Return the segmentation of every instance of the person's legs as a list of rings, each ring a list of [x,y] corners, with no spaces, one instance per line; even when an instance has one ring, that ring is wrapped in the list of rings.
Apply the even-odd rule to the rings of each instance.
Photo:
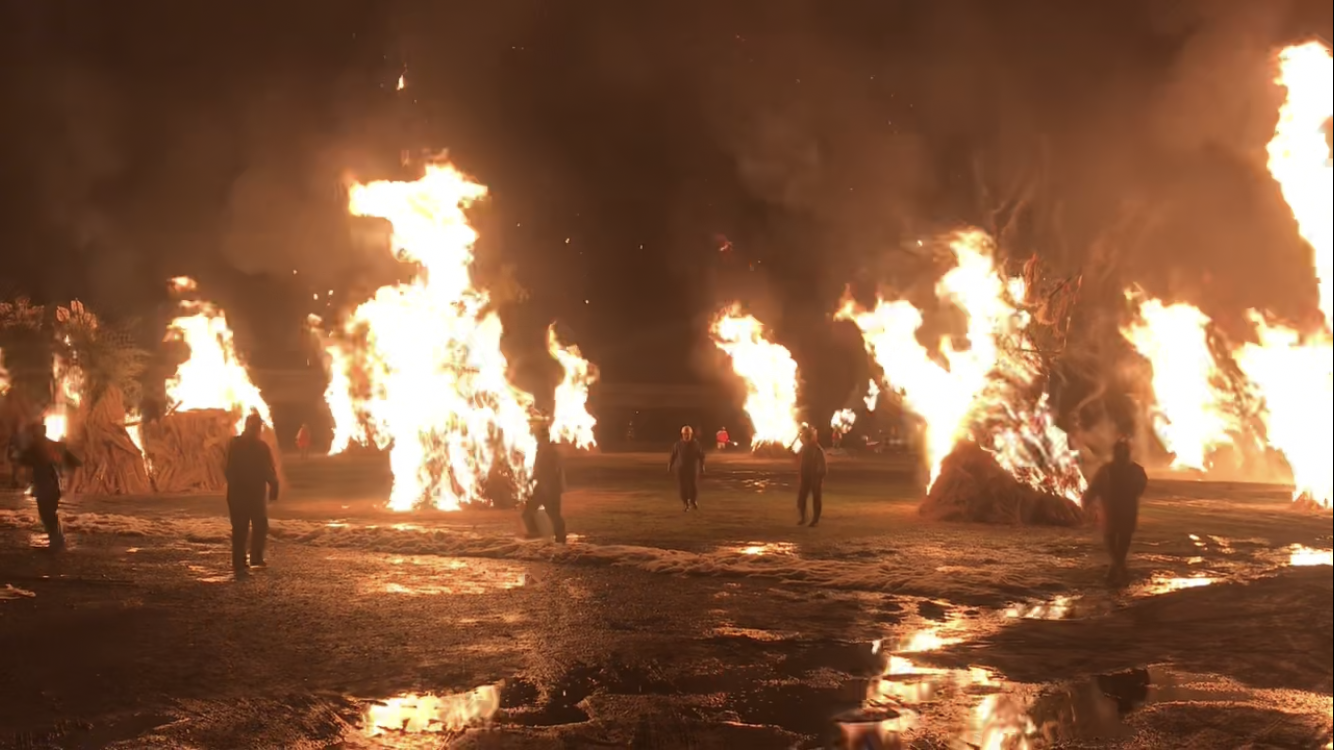
[[[812,484],[811,489],[813,508],[813,514],[810,526],[813,527],[817,526],[822,516],[822,480],[816,479]]]
[[[56,495],[39,495],[36,499],[40,517],[49,540],[49,550],[58,551],[64,547],[65,541],[58,515],[58,511],[60,496]]]
[[[690,488],[689,493],[690,497],[689,504],[691,509],[697,510],[699,507],[699,495],[698,476],[693,474],[690,480]]]
[[[232,562],[234,573],[243,574],[247,571],[247,552],[246,548],[250,525],[250,520],[247,510],[241,502],[229,502],[229,513],[232,529]]]
[[[807,504],[810,491],[810,487],[806,481],[802,480],[800,483],[797,501],[797,508],[799,512],[799,525],[805,525],[807,521]]]
[[[525,534],[528,539],[536,539],[540,533],[540,529],[537,522],[536,514],[541,503],[536,496],[529,498],[525,503],[521,515],[525,530]]]
[[[265,556],[268,528],[267,508],[264,499],[260,498],[258,502],[251,510],[250,564],[254,566],[265,566]]]
[[[555,541],[562,544],[566,542],[566,526],[562,514],[562,497],[558,494],[546,500],[544,507],[552,526]]]
[[[1108,582],[1112,583],[1118,573],[1117,556],[1117,551],[1119,547],[1119,540],[1117,532],[1115,528],[1108,526],[1104,532],[1104,543],[1109,556],[1110,564],[1108,576]]]
[[[677,478],[678,486],[678,495],[686,511],[690,510],[691,494],[690,486],[691,482],[684,473],[680,473]]]

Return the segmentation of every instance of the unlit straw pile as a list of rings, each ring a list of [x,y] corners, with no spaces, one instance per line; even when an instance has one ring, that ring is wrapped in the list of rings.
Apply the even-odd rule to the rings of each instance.
[[[935,520],[953,522],[1076,527],[1084,522],[1083,512],[1076,504],[1062,497],[1039,491],[1018,481],[1001,467],[991,454],[972,443],[963,443],[944,460],[940,476],[919,509],[922,516]]]
[[[151,493],[152,487],[142,455],[132,440],[125,425],[126,417],[121,391],[109,387],[93,408],[82,410],[77,419],[77,427],[70,446],[82,462],[82,466],[72,472],[66,490],[72,493],[91,495],[137,495]]]
[[[175,412],[145,426],[144,441],[154,488],[160,493],[177,494],[220,493],[226,490],[225,466],[228,446],[234,434],[237,417],[233,412],[214,409]],[[280,453],[272,431],[266,427],[263,436],[271,449],[278,472],[281,478]]]

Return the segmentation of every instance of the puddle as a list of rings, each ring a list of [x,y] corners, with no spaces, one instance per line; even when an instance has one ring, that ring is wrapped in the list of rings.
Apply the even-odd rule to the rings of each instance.
[[[362,727],[366,737],[377,739],[382,746],[399,748],[438,747],[442,735],[454,735],[472,726],[484,723],[492,719],[500,708],[500,685],[486,685],[468,692],[450,695],[407,694],[381,701],[366,703],[362,719]]]
[[[794,556],[797,552],[797,547],[794,543],[776,542],[750,542],[743,545],[724,547],[720,551],[752,557],[769,556]]]
[[[1334,550],[1320,549],[1313,549],[1300,545],[1293,545],[1290,550],[1289,565],[1293,567],[1309,567],[1334,566]]]
[[[35,592],[20,588],[15,587],[7,583],[3,588],[0,588],[0,601],[25,599],[37,597]]]
[[[1134,593],[1143,596],[1158,596],[1181,591],[1206,587],[1223,580],[1203,572],[1189,577],[1176,577],[1168,575],[1156,574],[1146,583],[1136,587]]]
[[[739,638],[762,642],[779,642],[794,639],[796,634],[767,630],[722,626],[707,631],[709,636],[716,638]]]
[[[521,588],[529,583],[527,573],[520,567],[502,562],[451,558],[419,557],[397,557],[390,560],[390,567],[380,579],[364,585],[362,589],[368,593],[383,593],[412,596],[465,595],[479,595]]]
[[[1066,596],[1058,596],[1051,600],[1032,603],[1012,605],[1006,612],[1007,619],[1062,620],[1073,619],[1076,615],[1076,606],[1079,601],[1078,597]]]

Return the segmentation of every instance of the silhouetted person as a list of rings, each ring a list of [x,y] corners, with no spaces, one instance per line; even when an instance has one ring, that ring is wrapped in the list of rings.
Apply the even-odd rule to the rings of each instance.
[[[525,504],[523,518],[528,538],[535,539],[541,535],[536,516],[539,507],[544,509],[550,521],[556,542],[562,544],[566,542],[566,526],[562,514],[562,495],[565,489],[565,476],[562,460],[546,429],[536,430],[538,444],[534,464],[534,493]]]
[[[302,424],[296,436],[296,446],[299,452],[300,458],[304,460],[308,459],[310,453],[312,438],[310,429],[307,424]]]
[[[18,458],[18,463],[32,471],[32,494],[38,506],[39,515],[49,539],[49,549],[54,552],[63,551],[66,542],[58,516],[59,504],[62,497],[60,470],[62,464],[74,468],[81,466],[79,459],[69,452],[64,445],[48,439],[45,425],[39,422],[30,426],[28,443]]]
[[[1105,544],[1112,562],[1108,577],[1109,585],[1123,585],[1129,582],[1127,559],[1132,540],[1137,527],[1139,502],[1147,487],[1147,475],[1143,467],[1132,461],[1130,444],[1124,440],[1118,442],[1114,448],[1113,460],[1096,473],[1081,502],[1086,511],[1091,511],[1096,503],[1101,503]]]
[[[265,566],[264,553],[268,529],[267,502],[277,501],[279,488],[274,461],[270,448],[262,439],[263,422],[259,414],[253,413],[246,419],[244,432],[230,441],[225,474],[227,482],[227,500],[232,528],[232,560],[234,572],[239,579],[247,576],[249,567]],[[249,555],[247,558],[247,539],[249,535]]]
[[[827,471],[826,456],[818,441],[818,433],[813,429],[808,429],[803,436],[803,444],[798,456],[799,462],[799,477],[798,508],[800,516],[799,525],[807,525],[807,503],[809,498],[812,502],[813,510],[809,527],[813,528],[817,526],[822,514],[822,499],[823,481]]]
[[[681,440],[674,446],[669,462],[669,473],[674,472],[677,480],[680,498],[686,511],[697,510],[699,492],[698,488],[700,475],[704,472],[705,456],[703,447],[694,437],[693,428],[686,426],[681,429]]]

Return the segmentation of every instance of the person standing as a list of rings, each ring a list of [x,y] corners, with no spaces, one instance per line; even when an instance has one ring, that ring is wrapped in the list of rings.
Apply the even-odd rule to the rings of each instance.
[[[827,471],[826,455],[819,443],[818,433],[814,428],[806,430],[799,456],[799,479],[798,508],[800,517],[799,525],[807,526],[807,506],[808,498],[812,503],[813,514],[809,524],[810,529],[818,526],[822,513],[822,501],[823,481]]]
[[[264,555],[268,530],[267,502],[277,501],[279,488],[273,455],[268,445],[262,439],[263,420],[257,413],[252,413],[246,418],[244,432],[231,440],[228,450],[225,474],[227,482],[227,501],[232,529],[232,561],[236,578],[247,578],[250,567],[261,567],[265,565]],[[249,544],[247,557],[247,536]]]
[[[48,439],[45,423],[37,422],[30,426],[28,443],[18,458],[18,464],[30,468],[32,475],[32,495],[37,503],[39,515],[49,539],[49,549],[54,552],[62,551],[67,545],[58,514],[62,491],[59,468],[63,465],[73,468],[81,467],[81,462],[62,444]]]
[[[296,436],[296,444],[301,459],[306,461],[309,457],[312,439],[311,432],[307,424],[302,424]]]
[[[716,439],[716,446],[718,451],[725,451],[730,445],[730,434],[725,426],[720,428],[715,437]]]
[[[681,438],[674,447],[669,462],[669,473],[675,473],[678,485],[679,495],[685,511],[698,510],[699,480],[705,469],[705,454],[701,444],[695,439],[692,427],[686,426],[681,429]]]
[[[1143,467],[1131,460],[1131,447],[1128,441],[1122,439],[1114,446],[1113,459],[1096,473],[1081,501],[1086,512],[1092,512],[1095,505],[1101,503],[1105,546],[1111,559],[1111,567],[1108,574],[1108,584],[1116,586],[1129,584],[1130,575],[1127,566],[1128,553],[1137,527],[1139,502],[1147,488],[1147,474]]]
[[[547,429],[543,426],[534,431],[537,441],[537,448],[534,464],[534,492],[524,505],[523,519],[528,539],[539,539],[540,533],[536,515],[539,507],[544,509],[551,523],[556,543],[563,544],[567,541],[566,526],[562,513],[562,496],[566,486],[563,462],[557,448],[551,440]]]

